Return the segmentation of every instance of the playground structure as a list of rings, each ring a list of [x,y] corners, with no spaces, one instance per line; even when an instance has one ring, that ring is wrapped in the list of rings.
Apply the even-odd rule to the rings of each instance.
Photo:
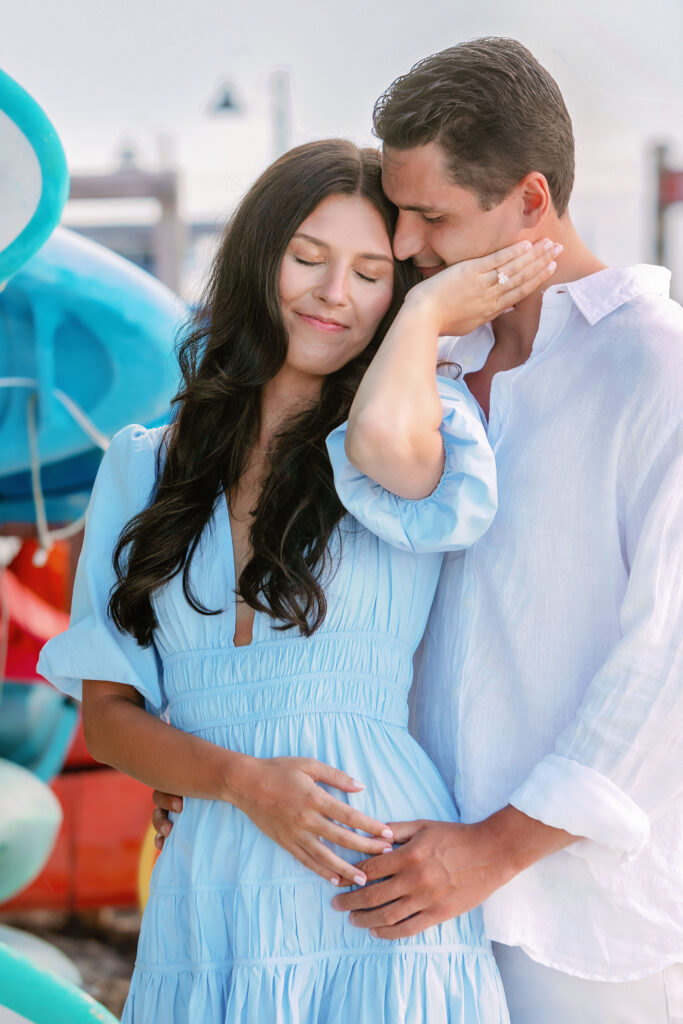
[[[102,454],[114,432],[131,421],[150,426],[165,422],[177,383],[173,347],[177,327],[187,312],[182,302],[166,286],[102,247],[57,227],[70,188],[66,160],[58,135],[40,107],[18,84],[0,70],[0,563],[0,902],[3,910],[42,908],[74,911],[103,906],[132,906],[143,898],[154,860],[149,789],[92,760],[84,744],[78,706],[34,674],[40,646],[68,626],[68,609],[89,495]],[[78,1024],[115,1019],[80,989],[78,969],[54,947],[24,933],[0,925],[0,1024]]]

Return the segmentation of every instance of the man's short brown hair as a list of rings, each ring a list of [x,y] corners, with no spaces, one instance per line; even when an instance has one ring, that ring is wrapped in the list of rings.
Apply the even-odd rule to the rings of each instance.
[[[560,217],[566,211],[574,180],[574,142],[571,120],[557,84],[526,47],[512,38],[486,37],[456,45],[419,61],[409,73],[396,79],[376,103],[373,115],[374,132],[389,148],[408,149],[435,141],[446,153],[453,182],[476,193],[483,209],[489,209],[501,202],[527,173],[540,171],[547,180],[554,207]]]

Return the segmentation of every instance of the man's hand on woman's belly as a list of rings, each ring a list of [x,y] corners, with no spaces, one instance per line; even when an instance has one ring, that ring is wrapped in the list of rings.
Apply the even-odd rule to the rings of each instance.
[[[372,885],[334,897],[332,904],[335,909],[350,912],[351,924],[369,929],[376,937],[390,939],[405,938],[464,913],[479,905],[497,889],[539,859],[566,846],[578,838],[529,817],[510,805],[483,821],[471,824],[435,821],[389,822],[399,847],[392,852],[373,857],[357,864]]]

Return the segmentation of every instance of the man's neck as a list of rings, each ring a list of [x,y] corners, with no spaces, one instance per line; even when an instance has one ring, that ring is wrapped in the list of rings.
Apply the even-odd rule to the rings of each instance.
[[[508,365],[519,365],[529,358],[540,321],[543,288],[520,302],[514,309],[498,317],[492,324],[497,352]],[[538,237],[549,237],[563,245],[564,249],[557,261],[557,269],[548,282],[548,287],[577,280],[602,270],[606,266],[586,247],[567,215],[561,219],[556,219],[552,226],[546,223]]]

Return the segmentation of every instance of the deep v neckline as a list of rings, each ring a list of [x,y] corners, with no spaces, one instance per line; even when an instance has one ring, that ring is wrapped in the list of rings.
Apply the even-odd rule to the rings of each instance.
[[[227,536],[230,555],[229,566],[232,584],[232,595],[233,599],[231,643],[236,649],[249,647],[253,645],[257,629],[257,622],[259,614],[256,610],[252,609],[250,636],[249,642],[237,644],[235,640],[237,633],[237,612],[239,600],[237,594],[238,575],[233,526],[227,496],[222,490],[222,505],[224,510],[227,529]]]

